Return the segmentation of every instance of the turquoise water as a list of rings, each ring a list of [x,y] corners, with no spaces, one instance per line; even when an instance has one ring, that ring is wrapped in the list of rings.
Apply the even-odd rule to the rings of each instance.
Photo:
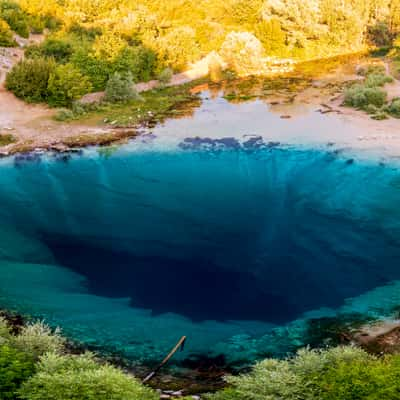
[[[329,146],[319,150],[284,146],[257,137],[212,139],[185,138],[173,149],[163,150],[152,144],[150,135],[141,145],[123,147],[110,154],[91,149],[72,156],[40,155],[1,160],[0,170],[0,306],[42,317],[52,324],[61,326],[66,334],[89,345],[118,351],[134,360],[149,362],[161,359],[183,334],[188,337],[185,351],[177,355],[178,361],[194,355],[225,356],[227,362],[247,362],[270,354],[281,355],[310,342],[310,322],[320,318],[358,314],[375,317],[389,315],[400,302],[400,172],[397,165],[351,158]]]

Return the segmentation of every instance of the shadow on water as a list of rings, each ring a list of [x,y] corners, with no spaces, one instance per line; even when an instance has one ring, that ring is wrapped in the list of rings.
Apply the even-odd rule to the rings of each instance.
[[[286,296],[274,293],[264,286],[251,272],[244,269],[235,271],[215,264],[210,255],[205,254],[203,259],[194,258],[185,260],[153,256],[141,257],[131,254],[94,247],[72,238],[48,236],[42,240],[53,252],[58,264],[71,269],[87,277],[90,291],[100,296],[115,297],[130,297],[132,306],[152,310],[153,315],[173,312],[184,316],[195,322],[206,320],[255,320],[281,323],[293,319],[300,311],[293,304],[289,304]]]

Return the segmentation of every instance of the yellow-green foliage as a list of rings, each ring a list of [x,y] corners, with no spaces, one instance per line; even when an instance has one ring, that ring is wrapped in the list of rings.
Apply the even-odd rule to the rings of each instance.
[[[82,75],[80,71],[71,64],[66,64],[64,65],[60,65],[56,67],[49,77],[47,91],[47,100],[50,105],[57,106],[67,106],[72,105],[73,102],[81,97],[86,93],[91,92],[92,86],[89,80],[86,76]]]
[[[17,336],[11,336],[10,342],[13,347],[29,354],[35,359],[36,359],[48,352],[57,353],[62,352],[65,343],[65,339],[60,334],[58,330],[54,332],[45,324],[41,322],[26,325]]]
[[[99,362],[93,354],[71,355],[66,354],[65,339],[61,336],[59,331],[53,331],[42,322],[26,325],[17,335],[13,335],[5,319],[0,318],[0,399],[5,400],[74,400],[158,400],[159,396],[156,392],[144,386],[135,378],[112,366]]]
[[[230,388],[216,394],[205,396],[210,400],[354,400],[377,399],[394,400],[399,398],[400,386],[400,356],[396,355],[383,358],[376,358],[355,347],[339,347],[325,350],[301,350],[295,357],[283,360],[267,359],[256,364],[250,373],[227,378]]]
[[[227,36],[220,50],[222,57],[227,64],[229,68],[236,72],[239,76],[254,75],[264,72],[264,49],[260,41],[253,35],[247,32],[230,32]]]
[[[58,64],[70,63],[88,78],[94,91],[103,90],[111,77],[116,73],[131,73],[135,82],[151,80],[167,67],[177,71],[186,69],[190,63],[197,61],[212,51],[218,52],[225,60],[229,67],[241,75],[262,73],[265,66],[264,57],[273,56],[284,58],[306,59],[326,57],[365,49],[367,45],[388,46],[400,31],[400,0],[200,0],[121,0],[117,2],[110,0],[0,0],[0,16],[15,30],[26,37],[27,29],[41,31],[43,24],[56,30],[43,45],[28,50],[28,55],[39,57],[53,57]],[[45,101],[50,98],[46,92],[40,99]],[[32,99],[32,96],[23,94],[23,98]]]
[[[19,0],[22,9],[31,15],[51,15],[62,21],[66,27],[76,24],[100,28],[104,37],[95,45],[95,54],[107,57],[114,57],[125,41],[138,40],[146,47],[154,50],[161,61],[176,68],[181,68],[187,62],[212,50],[218,50],[228,34],[233,31],[252,33],[260,40],[268,54],[291,56],[306,58],[336,54],[361,49],[365,44],[367,39],[371,39],[379,45],[400,31],[400,0],[309,0],[203,0],[122,0],[117,3],[111,0],[66,0],[62,2],[55,0]]]
[[[13,35],[9,25],[5,20],[0,19],[0,47],[11,47],[16,45],[16,43],[13,37]]]
[[[39,102],[46,101],[48,95],[47,90],[49,77],[56,67],[56,65],[53,59],[37,58],[32,59],[25,59],[16,64],[7,76],[6,81],[6,88],[14,93],[18,97],[30,102]]]
[[[13,400],[17,399],[17,392],[22,383],[28,379],[34,372],[34,363],[32,358],[26,353],[16,349],[7,344],[0,345],[0,392],[2,400]]]
[[[99,365],[90,354],[78,356],[61,356],[53,354],[48,354],[43,357],[38,365],[36,374],[25,383],[20,391],[20,395],[22,399],[31,400],[69,400],[73,399],[96,400],[158,400],[159,396],[152,390],[141,385],[141,383],[134,378],[127,375],[120,370],[109,365]]]

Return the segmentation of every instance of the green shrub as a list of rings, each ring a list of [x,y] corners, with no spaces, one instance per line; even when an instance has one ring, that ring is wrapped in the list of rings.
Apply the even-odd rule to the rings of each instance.
[[[51,31],[55,31],[61,28],[62,24],[62,21],[57,18],[56,16],[50,15],[46,15],[41,17],[44,19],[45,27]]]
[[[391,104],[387,107],[387,111],[393,116],[397,118],[400,118],[400,98],[397,98],[392,100]]]
[[[73,49],[71,44],[63,40],[59,39],[54,39],[50,38],[45,40],[41,47],[42,47],[43,55],[48,57],[52,57],[58,62],[63,63],[68,62],[73,52]]]
[[[188,67],[188,64],[198,59],[200,53],[198,45],[196,41],[195,32],[193,29],[187,26],[180,26],[182,27],[177,27],[170,30],[163,36],[157,39],[155,45],[160,63],[161,64],[175,69],[182,70]]]
[[[11,29],[24,38],[28,38],[30,32],[29,28],[28,19],[25,13],[21,9],[17,3],[10,1],[0,1],[0,17],[6,21],[10,25]]]
[[[72,33],[80,38],[80,39],[85,40],[93,41],[97,38],[96,37],[101,35],[103,33],[102,32],[101,28],[97,27],[92,27],[88,28],[81,25],[75,22],[69,26],[68,31],[70,33]]]
[[[80,70],[82,74],[88,77],[92,85],[94,91],[99,91],[104,90],[107,83],[110,77],[113,73],[113,66],[110,62],[93,57],[89,54],[85,48],[81,48],[74,52],[71,58],[71,63],[75,66]]]
[[[47,100],[50,105],[55,106],[71,106],[74,101],[91,91],[92,86],[88,78],[81,74],[82,73],[71,64],[58,65],[50,75],[48,82],[48,96]]]
[[[30,400],[149,400],[155,400],[159,398],[158,394],[152,390],[143,386],[140,382],[124,373],[118,369],[108,365],[98,365],[91,355],[71,356],[59,356],[52,354],[48,354],[42,358],[37,369],[37,373],[24,384],[20,392],[21,399]]]
[[[356,84],[350,88],[345,91],[345,97],[344,104],[348,106],[354,107],[360,109],[366,109],[370,104],[377,107],[381,107],[386,103],[387,93],[383,90],[376,87],[366,87],[361,84]]]
[[[68,109],[64,108],[66,109],[61,109],[55,114],[54,119],[57,121],[62,122],[74,120],[75,116],[72,110]]]
[[[256,364],[250,373],[227,378],[230,388],[216,394],[207,395],[205,399],[216,400],[237,400],[241,399],[252,400],[320,400],[321,385],[319,381],[327,369],[339,364],[347,364],[360,363],[375,359],[360,349],[348,346],[349,347],[339,347],[321,351],[304,349],[299,351],[295,357],[284,360],[267,359]]]
[[[364,76],[366,77],[371,74],[386,74],[386,70],[384,66],[379,64],[380,65],[377,65],[373,64],[375,65],[369,65],[363,66],[360,68],[359,68],[357,73],[362,76]]]
[[[393,82],[393,78],[385,74],[381,73],[372,73],[368,75],[367,76],[364,85],[369,88],[380,87],[384,86],[386,83],[390,83]]]
[[[43,33],[46,26],[46,20],[39,16],[29,16],[28,19],[29,24],[31,32],[35,34],[41,34]]]
[[[16,393],[22,383],[28,379],[34,372],[34,362],[32,358],[24,352],[22,352],[7,345],[0,345],[0,395],[2,400],[12,400],[17,399]]]
[[[158,74],[157,78],[161,85],[162,86],[166,86],[171,80],[173,76],[173,72],[171,68],[165,68]]]
[[[383,110],[379,110],[379,111],[375,113],[375,114],[371,116],[372,119],[377,120],[384,120],[389,118],[388,114]]]
[[[378,359],[371,358],[364,360],[354,360],[350,363],[343,361],[338,362],[328,367],[323,373],[316,376],[315,383],[320,400],[356,400],[360,399],[376,400],[380,399],[391,400],[399,399],[400,387],[400,356],[395,356]]]
[[[73,53],[73,48],[71,44],[65,40],[48,38],[40,45],[36,45],[36,44],[28,46],[25,50],[25,57],[30,58],[46,57],[53,58],[56,62],[60,63],[64,63],[68,62],[70,58]]]
[[[153,77],[155,72],[157,59],[155,53],[148,49],[142,46],[127,46],[120,53],[113,64],[113,70],[117,72],[131,73],[134,81],[136,82],[147,81]]]
[[[6,80],[6,88],[14,93],[18,97],[30,102],[41,102],[46,101],[47,95],[47,89],[49,78],[56,66],[56,65],[53,59],[36,58],[34,59],[25,59],[16,64],[8,74]]]
[[[34,359],[39,359],[39,357],[49,352],[55,353],[59,353],[63,351],[65,342],[65,339],[61,336],[59,331],[52,332],[50,328],[43,323],[39,322],[33,324],[29,324],[24,327],[18,336],[13,336],[10,341],[11,345],[18,350],[27,353]]]
[[[139,94],[135,88],[134,83],[132,78],[132,74],[128,73],[123,74],[116,72],[109,80],[106,87],[104,100],[112,103],[123,102],[135,99],[139,99]]]
[[[0,20],[0,47],[12,47],[17,45],[14,39],[13,34],[7,22],[1,19]]]
[[[29,59],[36,58],[44,58],[43,49],[41,45],[33,44],[26,47],[24,53],[25,58]]]

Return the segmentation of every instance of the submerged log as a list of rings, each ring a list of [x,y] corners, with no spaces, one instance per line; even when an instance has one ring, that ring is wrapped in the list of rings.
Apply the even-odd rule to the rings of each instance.
[[[159,365],[149,374],[142,380],[142,383],[145,383],[151,380],[157,373],[173,356],[179,349],[183,350],[186,339],[187,339],[186,336],[182,336],[181,338],[175,346]]]

